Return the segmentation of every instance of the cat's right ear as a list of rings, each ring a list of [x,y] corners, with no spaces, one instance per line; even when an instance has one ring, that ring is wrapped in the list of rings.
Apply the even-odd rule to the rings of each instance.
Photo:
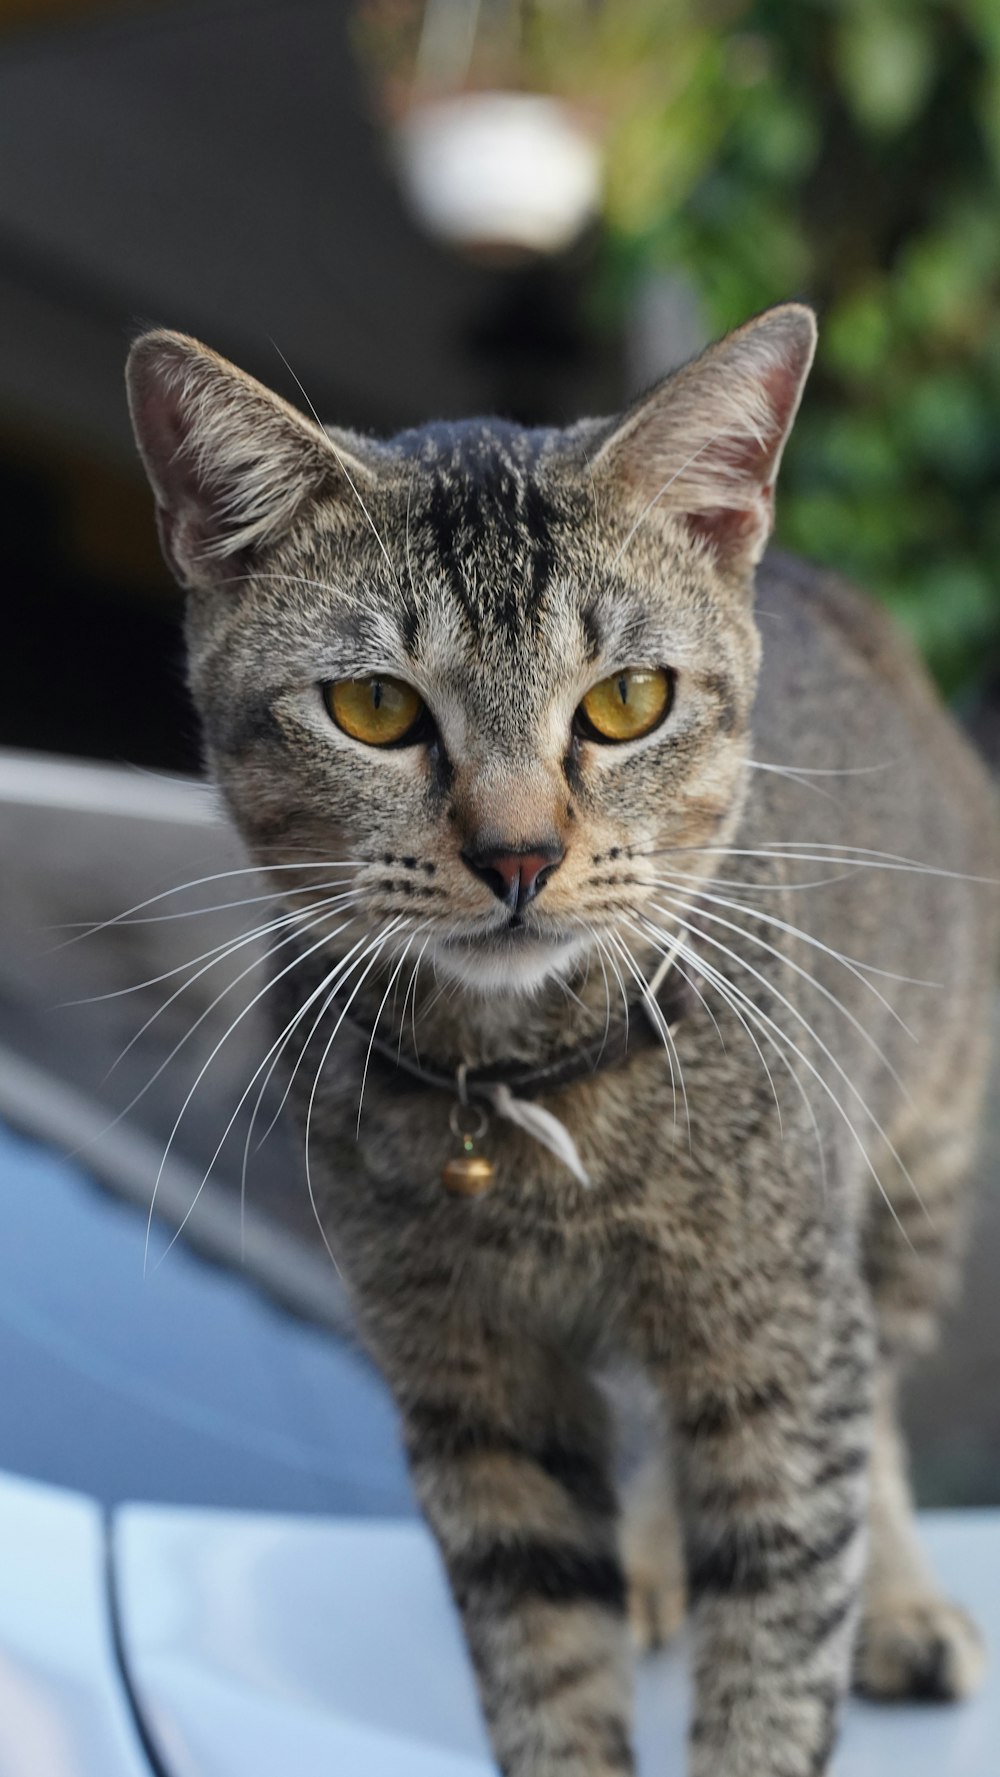
[[[815,351],[817,328],[813,310],[796,302],[766,310],[666,379],[620,421],[590,463],[596,486],[603,477],[617,499],[634,512],[636,525],[661,513],[680,517],[711,552],[721,573],[744,583],[762,554],[773,524],[775,480]]]
[[[140,336],[130,351],[126,374],[129,404],[138,447],[155,496],[160,539],[168,564],[179,582],[187,588],[214,586],[234,574],[253,552],[277,540],[309,502],[328,488],[356,489],[372,481],[372,470],[316,424],[264,386],[191,337],[159,329]]]

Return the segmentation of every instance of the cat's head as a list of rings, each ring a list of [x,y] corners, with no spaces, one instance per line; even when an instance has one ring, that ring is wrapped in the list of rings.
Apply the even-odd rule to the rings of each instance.
[[[211,767],[252,850],[281,891],[349,878],[354,937],[388,928],[428,948],[439,970],[475,988],[525,991],[582,961],[597,935],[640,933],[654,857],[680,847],[694,874],[705,859],[693,848],[722,845],[739,815],[759,652],[752,608],[752,576],[771,529],[774,479],[815,347],[815,320],[807,307],[788,305],[767,312],[673,375],[622,417],[557,431],[526,431],[494,420],[432,425],[382,442],[322,427],[193,340],[163,331],[139,338],[129,359],[129,398],[169,565],[189,594],[190,673]]]

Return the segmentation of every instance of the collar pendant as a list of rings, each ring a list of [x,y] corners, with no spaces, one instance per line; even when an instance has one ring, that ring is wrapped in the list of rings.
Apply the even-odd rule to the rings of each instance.
[[[482,1139],[488,1126],[488,1117],[481,1107],[471,1104],[467,1101],[453,1104],[450,1111],[449,1124],[452,1133],[461,1144],[462,1152],[446,1162],[441,1171],[441,1182],[450,1195],[472,1198],[480,1196],[492,1186],[495,1174],[494,1165],[486,1156],[476,1151],[476,1143]]]

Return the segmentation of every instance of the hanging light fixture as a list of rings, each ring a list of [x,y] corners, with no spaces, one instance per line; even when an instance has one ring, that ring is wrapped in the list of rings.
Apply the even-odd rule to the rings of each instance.
[[[389,122],[392,156],[402,188],[415,215],[429,232],[460,250],[501,261],[562,252],[599,212],[604,154],[594,123],[560,95],[536,88],[529,49],[533,16],[542,8],[502,0],[370,0],[359,9],[360,37]]]

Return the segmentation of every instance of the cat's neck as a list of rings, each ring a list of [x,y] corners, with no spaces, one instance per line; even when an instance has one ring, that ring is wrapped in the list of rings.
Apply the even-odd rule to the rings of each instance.
[[[473,1068],[520,1062],[528,1066],[540,1064],[560,1050],[591,1043],[634,1011],[642,1000],[642,983],[621,963],[618,975],[606,967],[603,971],[595,956],[563,977],[550,976],[530,993],[491,989],[482,990],[430,978],[419,986],[408,1007],[391,1010],[388,1002],[379,1021],[379,1033],[448,1072],[463,1064]],[[636,956],[635,966],[647,983],[654,978],[659,957],[653,952]]]

